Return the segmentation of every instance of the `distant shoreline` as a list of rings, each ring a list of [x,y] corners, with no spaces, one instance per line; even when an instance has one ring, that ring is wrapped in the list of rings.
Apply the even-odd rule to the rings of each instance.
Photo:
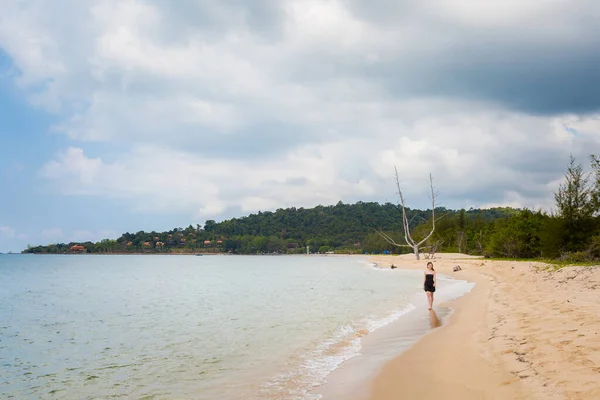
[[[291,254],[287,253],[275,254],[268,253],[262,254],[251,254],[219,253],[178,252],[160,253],[145,253],[123,252],[116,252],[114,253],[6,253],[3,255],[21,255],[44,256],[94,256],[99,255],[103,256],[122,255],[165,256],[163,255],[174,256],[197,256],[195,255],[202,256],[319,256],[326,257],[349,256],[355,256],[370,257],[363,254],[351,253],[321,254],[323,253],[299,254]]]
[[[196,253],[78,253],[7,253],[4,255],[18,255],[41,256],[120,256],[196,256]],[[318,253],[304,254],[245,254],[223,253],[198,253],[198,256],[259,256],[279,257],[283,256],[290,257],[298,256],[303,257],[309,256],[332,257],[341,257],[356,256],[369,257],[362,254],[355,254],[351,253],[345,254],[322,254]]]
[[[95,256],[99,255],[103,256],[120,255],[138,255],[150,256],[171,255],[176,256],[180,255],[195,256],[196,254],[195,252],[185,253],[145,253],[123,252],[117,252],[113,253],[12,253],[13,256],[17,254],[21,255],[44,256]],[[199,253],[200,256],[211,255],[232,255],[234,254],[222,253]]]

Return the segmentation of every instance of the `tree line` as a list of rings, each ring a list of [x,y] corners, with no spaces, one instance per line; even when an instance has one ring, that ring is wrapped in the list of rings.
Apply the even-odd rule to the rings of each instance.
[[[407,220],[412,237],[419,241],[429,235],[426,246],[438,252],[458,252],[489,257],[562,259],[572,261],[590,261],[600,259],[600,159],[592,154],[588,173],[572,156],[563,180],[554,197],[555,206],[553,211],[534,210],[503,207],[483,209],[453,210],[436,206],[435,211],[406,208],[406,218],[403,217],[400,205],[390,203],[362,202],[305,208],[291,208],[262,212],[219,222],[208,220],[205,224],[174,229],[164,232],[149,232],[125,233],[115,240],[106,239],[99,242],[71,243],[60,243],[43,246],[29,246],[23,253],[200,253],[213,252],[237,254],[294,254],[320,252],[358,253],[407,252],[411,249],[392,246],[380,233],[398,243],[404,241],[403,224]],[[433,213],[435,217],[435,231],[431,234]]]
[[[355,253],[393,251],[392,247],[375,233],[375,229],[381,229],[400,241],[401,222],[399,218],[402,214],[399,206],[391,203],[361,202],[350,204],[339,202],[335,205],[325,206],[320,205],[313,208],[288,208],[262,212],[219,222],[208,220],[203,226],[199,225],[173,229],[165,232],[149,232],[125,233],[115,240],[107,239],[97,242],[81,242],[59,243],[42,246],[28,246],[24,253],[163,253],[224,252],[238,254],[291,253],[306,253],[306,251],[323,253],[331,251]],[[511,208],[461,210],[465,218],[489,223],[519,211]],[[422,222],[427,221],[428,210],[406,209],[418,235]],[[450,220],[456,219],[460,212],[438,207],[437,212]]]

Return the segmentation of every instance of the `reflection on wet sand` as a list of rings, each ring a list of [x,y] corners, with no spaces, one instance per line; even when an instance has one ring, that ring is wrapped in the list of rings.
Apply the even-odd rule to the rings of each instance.
[[[432,329],[441,326],[441,322],[438,317],[434,310],[429,310],[430,316],[430,326]]]
[[[451,314],[451,309],[445,306],[437,306],[435,311],[426,308],[416,309],[395,321],[381,328],[360,337],[361,345],[360,356],[349,359],[343,363],[327,377],[327,382],[310,393],[328,400],[363,400],[369,398],[370,384],[371,379],[379,372],[382,366],[407,349],[431,331],[437,328],[445,326],[446,322]]]

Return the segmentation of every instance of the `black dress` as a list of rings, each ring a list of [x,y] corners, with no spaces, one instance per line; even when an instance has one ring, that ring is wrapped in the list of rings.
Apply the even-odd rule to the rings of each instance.
[[[424,287],[424,291],[429,292],[435,292],[434,279],[434,278],[433,274],[425,274],[425,280]]]

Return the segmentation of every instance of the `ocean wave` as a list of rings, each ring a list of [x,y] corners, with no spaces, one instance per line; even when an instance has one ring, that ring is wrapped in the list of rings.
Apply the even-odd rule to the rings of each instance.
[[[310,393],[310,391],[323,384],[327,376],[339,367],[342,363],[360,355],[362,337],[395,321],[415,309],[415,305],[411,303],[383,317],[373,318],[366,318],[355,324],[342,326],[328,339],[320,343],[312,350],[300,355],[296,361],[298,368],[279,375],[263,386],[262,391],[271,399],[311,400],[321,399],[320,395]]]

